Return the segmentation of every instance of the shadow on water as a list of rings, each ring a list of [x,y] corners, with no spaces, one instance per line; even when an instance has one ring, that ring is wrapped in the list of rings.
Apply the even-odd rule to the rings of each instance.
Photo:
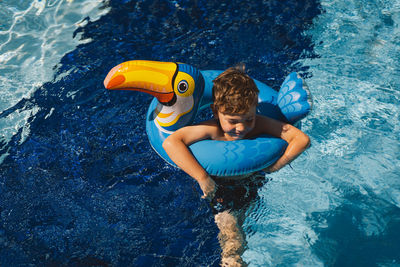
[[[106,1],[103,7],[111,7],[110,12],[93,23],[88,17],[86,26],[77,29],[74,38],[81,32],[82,39],[90,40],[64,56],[56,67],[54,80],[37,89],[30,98],[22,100],[0,116],[35,108],[39,111],[30,117],[24,131],[20,129],[8,144],[2,144],[2,152],[8,151],[9,155],[0,166],[0,262],[3,266],[34,264],[77,266],[81,265],[156,266],[193,266],[218,265],[220,254],[216,228],[208,203],[199,200],[200,195],[195,183],[180,171],[166,165],[150,147],[145,132],[145,114],[151,98],[145,94],[126,92],[107,92],[101,84],[107,72],[118,63],[134,59],[186,62],[202,69],[223,69],[239,62],[245,62],[250,74],[277,89],[285,75],[299,67],[292,63],[301,57],[314,57],[309,39],[301,33],[310,25],[313,18],[320,13],[319,5],[314,1],[129,1]]]
[[[319,213],[312,213],[308,219],[318,236],[316,243],[311,242],[313,250],[326,266],[397,266],[400,261],[400,218],[400,209],[375,195],[371,192],[367,195],[363,195],[358,192],[350,192],[346,197],[346,202],[332,211]]]

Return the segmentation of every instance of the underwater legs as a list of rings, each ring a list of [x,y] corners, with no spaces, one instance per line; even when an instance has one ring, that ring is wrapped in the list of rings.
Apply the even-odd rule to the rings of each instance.
[[[220,231],[218,236],[220,244],[222,249],[221,262],[221,266],[228,266],[232,267],[241,266],[247,266],[247,264],[242,260],[241,256],[244,251],[245,241],[245,237],[241,225],[242,225],[239,221],[236,212],[232,212],[228,210],[226,210],[215,215],[215,221]]]

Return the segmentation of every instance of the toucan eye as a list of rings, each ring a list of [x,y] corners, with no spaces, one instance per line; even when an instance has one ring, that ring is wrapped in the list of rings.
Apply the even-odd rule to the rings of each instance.
[[[188,87],[188,82],[185,80],[181,80],[183,81],[180,81],[177,87],[179,93],[183,94],[184,93],[188,90],[189,86]]]

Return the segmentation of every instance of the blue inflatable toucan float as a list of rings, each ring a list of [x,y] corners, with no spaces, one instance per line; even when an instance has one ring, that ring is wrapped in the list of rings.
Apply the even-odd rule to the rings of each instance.
[[[134,60],[119,64],[110,71],[104,81],[105,88],[112,90],[131,90],[145,92],[155,97],[150,104],[146,118],[146,129],[149,140],[153,148],[165,161],[175,166],[162,147],[163,141],[177,129],[192,124],[198,111],[207,107],[212,103],[212,81],[223,71],[213,70],[199,70],[187,64],[171,62],[163,62],[140,60]],[[287,146],[286,141],[272,136],[263,135],[256,138],[233,141],[227,141],[205,140],[192,144],[189,148],[198,161],[211,176],[234,176],[246,174],[266,168],[277,160],[283,153]],[[285,80],[278,92],[261,82],[254,80],[259,90],[259,102],[257,108],[258,113],[278,120],[294,124],[309,114],[312,107],[311,95],[304,81],[295,73],[291,73]]]

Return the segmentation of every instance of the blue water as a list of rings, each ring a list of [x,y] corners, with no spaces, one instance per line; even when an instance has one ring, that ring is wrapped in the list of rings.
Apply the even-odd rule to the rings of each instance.
[[[208,202],[201,200],[198,187],[186,174],[165,164],[150,147],[145,132],[145,114],[151,97],[145,94],[128,92],[107,92],[101,83],[109,70],[122,61],[137,59],[186,62],[201,69],[223,69],[243,61],[251,75],[277,89],[287,73],[297,70],[304,76],[314,97],[314,112],[303,121],[302,128],[312,139],[312,147],[288,167],[268,176],[255,201],[250,205],[244,225],[248,245],[243,257],[252,266],[398,266],[400,262],[400,142],[399,113],[400,1],[357,0],[319,1],[103,1],[29,1],[0,1],[0,134],[1,138],[0,195],[0,266],[87,265],[114,266],[218,266],[221,252],[217,237],[218,232]]]

